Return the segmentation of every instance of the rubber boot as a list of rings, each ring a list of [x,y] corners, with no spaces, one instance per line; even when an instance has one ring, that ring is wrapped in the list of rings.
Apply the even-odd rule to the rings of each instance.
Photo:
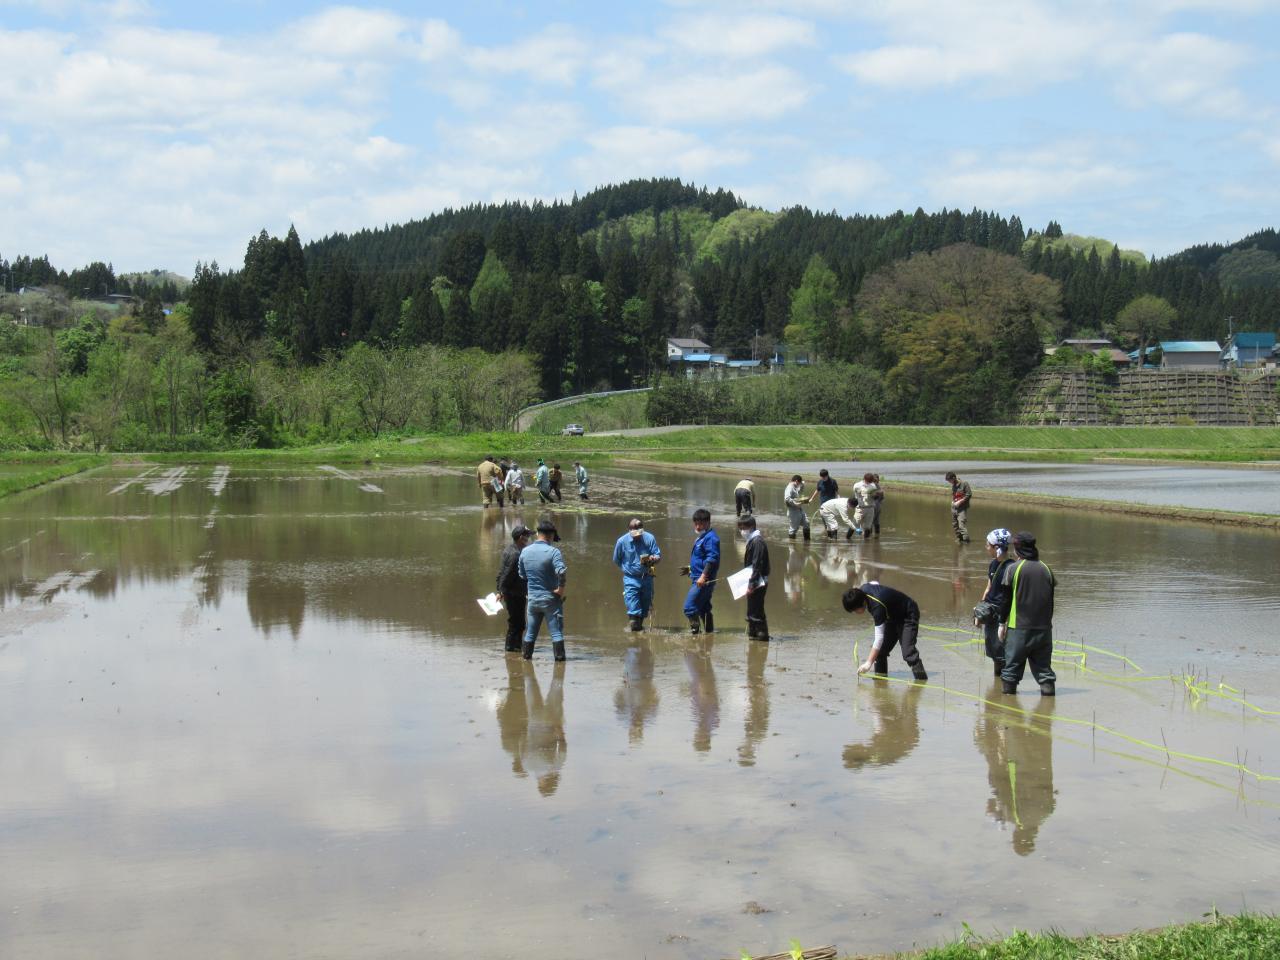
[[[811,540],[811,531],[809,527],[805,527],[803,530],[803,540],[807,542]]]
[[[1051,682],[1045,682],[1040,684],[1040,691],[1042,696],[1051,697],[1056,695],[1055,683]]]
[[[887,668],[888,660],[887,655],[881,655],[875,661],[873,671],[877,676],[887,676]]]
[[[855,529],[851,528],[846,531],[845,539],[848,541],[852,541],[854,534],[854,530]]]
[[[643,619],[639,617],[631,617],[629,620],[629,629],[633,632],[639,632],[643,630]]]
[[[703,617],[703,628],[705,633],[710,634],[714,633],[714,620],[712,611],[708,611]]]
[[[998,679],[1001,677],[1004,667],[1004,659],[993,659],[994,677]]]
[[[752,640],[757,639],[757,628],[753,621],[747,621],[747,639]]]
[[[794,540],[796,537],[796,532],[794,531],[789,531],[788,536],[788,538]]]
[[[536,641],[525,641],[522,646],[522,657],[526,660],[531,660],[533,654]]]
[[[567,659],[566,655],[565,640],[552,642],[554,658],[556,662],[563,662]]]
[[[697,614],[688,616],[688,620],[691,634],[697,636],[701,631],[701,620]]]
[[[928,676],[921,660],[912,666],[913,679],[917,681],[927,681]]]
[[[1012,695],[1017,693],[1017,684],[1006,680],[1002,682],[1002,692],[1007,695]]]

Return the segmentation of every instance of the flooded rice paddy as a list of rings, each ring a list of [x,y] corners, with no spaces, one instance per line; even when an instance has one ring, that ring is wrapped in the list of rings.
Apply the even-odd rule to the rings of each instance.
[[[880,542],[788,541],[779,490],[760,484],[773,569],[767,606],[774,643],[747,641],[741,604],[716,591],[717,635],[692,639],[680,631],[692,508],[708,505],[731,557],[733,478],[667,472],[595,471],[591,500],[555,508],[568,566],[568,664],[553,666],[545,635],[531,665],[502,654],[503,618],[480,613],[512,524],[536,519],[538,508],[481,511],[472,476],[442,469],[251,468],[207,466],[113,467],[0,502],[0,957],[478,956],[712,958],[831,943],[848,952],[890,950],[1020,927],[1115,931],[1197,918],[1207,909],[1280,908],[1280,782],[1280,607],[1276,534],[1070,511],[973,504],[971,529],[1032,528],[1058,577],[1058,698],[1003,697],[965,623],[987,570],[981,545],[956,546],[940,499],[890,492]],[[915,595],[924,613],[921,648],[931,681],[917,687],[895,652],[889,682],[854,678],[854,641],[866,653],[871,624],[840,610],[841,590],[874,577]],[[663,547],[653,628],[628,634],[611,548],[637,513]]]

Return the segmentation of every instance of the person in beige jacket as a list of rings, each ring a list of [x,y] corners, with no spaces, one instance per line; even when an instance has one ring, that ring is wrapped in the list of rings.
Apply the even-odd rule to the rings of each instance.
[[[502,471],[491,455],[479,464],[476,471],[477,481],[483,495],[483,507],[490,507],[496,495],[499,508],[504,506],[504,495],[502,491]]]

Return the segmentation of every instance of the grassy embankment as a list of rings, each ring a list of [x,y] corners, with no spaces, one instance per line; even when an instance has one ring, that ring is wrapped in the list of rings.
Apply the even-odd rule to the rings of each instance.
[[[1220,916],[1215,912],[1209,922],[1170,926],[1152,931],[1141,931],[1121,936],[1095,936],[1070,938],[1053,933],[1032,935],[1020,931],[1005,940],[993,941],[971,939],[915,953],[895,955],[900,960],[1056,960],[1200,960],[1204,958],[1233,958],[1239,960],[1270,960],[1280,956],[1280,919],[1268,916],[1246,915],[1230,917]]]
[[[568,423],[577,423],[583,426],[589,434],[606,430],[641,428],[650,426],[644,414],[648,393],[636,393],[589,399],[580,402],[544,410],[535,416],[527,432],[546,435],[557,435]]]
[[[63,454],[14,452],[0,455],[0,497],[31,488],[108,463],[111,459],[109,455],[87,454]]]

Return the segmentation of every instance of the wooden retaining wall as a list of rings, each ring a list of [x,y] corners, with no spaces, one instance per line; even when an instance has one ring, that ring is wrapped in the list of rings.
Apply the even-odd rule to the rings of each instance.
[[[1048,370],[1035,372],[1024,381],[1018,423],[1042,425],[1161,425],[1192,424],[1222,426],[1280,425],[1280,371],[1252,372],[1171,369],[1167,370],[1128,370],[1106,377],[1095,372]]]

